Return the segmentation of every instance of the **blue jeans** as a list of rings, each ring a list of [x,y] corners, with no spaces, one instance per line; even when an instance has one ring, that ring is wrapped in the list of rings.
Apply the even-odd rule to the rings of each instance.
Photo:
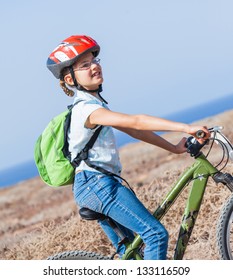
[[[101,173],[87,171],[83,171],[76,174],[73,189],[74,197],[77,204],[81,207],[85,207],[105,215],[111,217],[126,234],[131,241],[134,237],[133,232],[139,234],[145,244],[144,259],[153,260],[166,259],[168,240],[168,233],[162,224],[157,220],[153,216],[138,199],[132,191],[123,185],[115,178]],[[99,221],[100,224],[105,232],[116,248],[118,248],[118,238],[112,229],[104,221]],[[124,249],[122,246],[120,250],[121,255]]]

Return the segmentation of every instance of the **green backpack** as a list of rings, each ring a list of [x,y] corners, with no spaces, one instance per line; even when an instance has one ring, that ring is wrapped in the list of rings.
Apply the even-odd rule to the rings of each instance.
[[[75,174],[75,167],[79,165],[82,160],[86,160],[88,157],[88,150],[92,148],[102,128],[102,125],[97,129],[89,141],[81,152],[77,155],[75,159],[71,162],[71,155],[68,148],[68,144],[67,135],[69,130],[70,124],[71,119],[72,109],[79,101],[74,104],[69,106],[68,105],[68,110],[60,114],[51,120],[40,136],[36,142],[34,153],[34,157],[37,168],[41,178],[47,185],[55,187],[68,185],[73,183]]]

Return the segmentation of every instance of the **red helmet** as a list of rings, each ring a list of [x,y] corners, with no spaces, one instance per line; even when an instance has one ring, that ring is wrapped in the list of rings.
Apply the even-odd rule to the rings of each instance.
[[[47,66],[48,68],[53,74],[57,79],[62,78],[61,74],[64,68],[71,66],[79,57],[87,52],[91,51],[95,57],[98,56],[98,55],[100,51],[100,47],[95,40],[94,40],[90,37],[83,35],[74,35],[62,41],[62,43],[50,54],[48,59],[47,62]]]

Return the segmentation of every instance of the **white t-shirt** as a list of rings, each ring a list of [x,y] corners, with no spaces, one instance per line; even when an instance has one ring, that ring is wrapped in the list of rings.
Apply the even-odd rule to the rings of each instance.
[[[75,97],[74,102],[75,103],[80,100],[82,100],[72,108],[72,112],[70,130],[68,134],[69,150],[71,153],[71,159],[73,160],[76,156],[85,146],[98,127],[94,129],[86,128],[85,123],[90,114],[96,110],[100,108],[108,108],[105,103],[100,100],[92,95],[82,91],[77,91],[77,97]],[[115,174],[120,175],[122,167],[119,158],[119,154],[116,145],[115,137],[113,131],[112,127],[104,126],[101,131],[96,141],[93,146],[89,151],[88,155],[88,159],[90,162],[92,164],[100,167]],[[99,172],[97,170],[89,167],[83,160],[77,168],[77,170],[87,170]]]

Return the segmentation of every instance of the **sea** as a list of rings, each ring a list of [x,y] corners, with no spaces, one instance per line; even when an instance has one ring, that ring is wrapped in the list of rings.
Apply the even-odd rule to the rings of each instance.
[[[224,97],[223,98],[214,100],[191,108],[186,109],[176,113],[167,115],[162,117],[175,121],[187,123],[191,123],[195,121],[221,113],[233,109],[233,94]],[[22,163],[0,171],[0,188],[9,187],[18,183],[29,179],[35,177],[39,175],[33,158],[26,162],[22,162]],[[130,143],[138,141],[126,134],[116,131],[115,130],[117,144],[119,148]]]

